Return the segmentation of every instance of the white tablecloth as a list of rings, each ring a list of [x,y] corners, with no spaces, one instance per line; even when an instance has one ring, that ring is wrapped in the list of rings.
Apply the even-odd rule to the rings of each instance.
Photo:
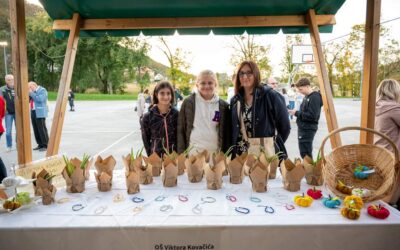
[[[58,190],[56,200],[68,197],[70,202],[60,204],[56,203],[48,206],[39,205],[13,213],[0,213],[0,249],[219,249],[356,249],[400,249],[400,212],[386,205],[392,214],[385,220],[379,220],[371,217],[367,214],[365,205],[359,220],[354,221],[341,217],[339,209],[326,209],[320,200],[314,201],[311,207],[305,208],[295,206],[295,210],[288,210],[283,206],[287,203],[293,204],[293,196],[306,192],[309,187],[304,181],[299,192],[289,192],[283,189],[281,177],[268,181],[268,190],[265,194],[252,192],[250,179],[246,177],[242,184],[230,184],[227,176],[223,178],[224,182],[221,190],[207,190],[205,178],[201,183],[189,183],[186,174],[178,177],[178,187],[163,188],[160,177],[154,177],[154,183],[147,185],[141,185],[141,192],[130,196],[126,192],[124,173],[120,171],[115,171],[112,192],[98,192],[92,173],[90,181],[86,185],[86,191],[81,194],[67,194],[64,189]],[[242,214],[235,211],[235,207],[244,207],[250,210],[250,214]],[[212,197],[216,199],[216,203],[201,203],[203,197]],[[113,202],[113,197],[119,193],[126,199],[121,202]],[[76,204],[81,204],[85,206],[82,210],[74,212],[71,207]],[[265,213],[264,208],[258,205],[271,206],[275,213]],[[172,210],[164,212],[159,210],[164,205],[172,205]],[[144,202],[138,203],[131,202],[133,197],[143,198]],[[226,199],[227,194],[237,197],[237,201],[233,202]],[[94,212],[102,206],[106,208],[100,216]],[[199,204],[201,214],[194,213],[192,208]],[[164,201],[154,201],[157,196],[165,196]],[[184,202],[179,199],[180,195],[188,197],[188,201]],[[260,199],[259,203],[251,201],[251,196]],[[329,192],[323,187],[323,193],[328,196]],[[141,207],[141,211],[134,211],[135,207]]]

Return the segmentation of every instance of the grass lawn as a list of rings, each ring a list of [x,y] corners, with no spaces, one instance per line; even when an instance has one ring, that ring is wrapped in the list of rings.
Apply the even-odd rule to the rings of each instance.
[[[75,100],[82,101],[108,101],[129,100],[136,100],[137,98],[138,93],[116,94],[111,95],[109,94],[93,94],[75,93]],[[57,96],[57,92],[48,92],[48,97],[49,101],[55,101]],[[227,97],[228,96],[225,95],[221,95],[220,98],[226,101]],[[353,97],[351,97],[335,97],[333,98],[349,99]]]
[[[79,93],[75,93],[75,100],[82,101],[80,100],[91,101],[103,101],[124,100],[136,100],[137,98],[137,93],[131,94],[133,93],[125,94],[112,94],[114,95],[106,94],[91,94]],[[48,97],[49,101],[55,101],[57,97],[57,92],[48,92]]]

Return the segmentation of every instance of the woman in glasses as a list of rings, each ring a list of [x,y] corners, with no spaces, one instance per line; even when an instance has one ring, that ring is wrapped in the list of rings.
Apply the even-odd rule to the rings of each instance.
[[[232,137],[232,144],[235,145],[232,155],[241,154],[246,152],[258,155],[262,149],[269,155],[274,154],[279,151],[286,153],[284,143],[288,138],[290,131],[290,124],[286,107],[285,101],[281,95],[270,87],[261,85],[260,72],[258,67],[253,61],[244,61],[237,67],[236,76],[234,83],[235,87],[235,95],[231,101]]]
[[[228,103],[218,97],[217,90],[218,82],[215,73],[210,70],[204,70],[197,76],[196,87],[194,93],[184,100],[180,110],[178,126],[178,153],[184,152],[189,146],[193,147],[189,154],[200,152],[206,149],[211,153],[219,150],[226,151],[229,146],[230,130],[230,120]]]

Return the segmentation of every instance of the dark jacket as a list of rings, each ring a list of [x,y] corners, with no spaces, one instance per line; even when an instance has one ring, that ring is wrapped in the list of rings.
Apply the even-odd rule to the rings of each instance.
[[[161,158],[164,153],[163,142],[165,148],[169,150],[169,154],[170,153],[177,150],[177,138],[178,112],[176,108],[171,108],[169,112],[165,116],[161,115],[157,107],[156,105],[149,109],[149,112],[145,113],[141,121],[141,129],[143,142],[147,155],[150,156],[155,151]]]
[[[15,114],[14,94],[14,89],[11,89],[7,87],[5,87],[2,91],[2,95],[5,101],[6,105],[6,110],[8,114]]]
[[[263,86],[255,88],[253,98],[252,113],[253,137],[255,138],[279,136],[284,143],[287,139],[290,132],[290,123],[287,110],[283,96],[268,86]],[[236,145],[240,131],[240,123],[237,111],[237,103],[240,102],[240,106],[243,111],[244,106],[245,106],[243,89],[241,92],[235,95],[231,100],[232,137],[232,145]],[[234,147],[233,155],[237,154]]]
[[[316,91],[315,91],[304,97],[303,101],[300,106],[300,110],[296,111],[295,116],[297,117],[296,121],[299,129],[304,130],[312,130],[317,131],[318,127],[318,123],[320,116],[322,104],[322,98],[320,93]]]
[[[193,127],[195,115],[195,95],[194,93],[184,100],[181,107],[179,116],[178,129],[178,153],[184,152],[190,145],[190,137]],[[231,131],[230,116],[229,106],[228,103],[221,99],[219,99],[219,109],[221,114],[219,127],[218,134],[218,145],[224,153],[228,150],[231,144],[230,135]]]

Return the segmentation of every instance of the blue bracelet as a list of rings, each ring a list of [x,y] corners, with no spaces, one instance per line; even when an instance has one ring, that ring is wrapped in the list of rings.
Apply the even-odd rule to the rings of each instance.
[[[250,213],[250,209],[243,207],[235,207],[235,211],[243,214],[248,214]]]
[[[133,202],[136,203],[140,203],[144,201],[144,199],[136,196],[135,195],[132,199]]]
[[[275,211],[273,207],[269,206],[258,205],[258,207],[264,207],[265,209],[264,208],[265,213],[268,213],[273,214]]]
[[[166,198],[167,197],[162,195],[157,197],[156,196],[155,201],[160,202],[166,199]]]
[[[256,197],[252,197],[254,196],[250,197],[250,201],[257,203],[260,203],[261,201],[261,199]]]

